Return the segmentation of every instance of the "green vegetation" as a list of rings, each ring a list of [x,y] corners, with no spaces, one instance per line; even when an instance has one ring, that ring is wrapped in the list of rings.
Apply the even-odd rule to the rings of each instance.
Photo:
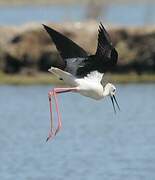
[[[56,84],[61,83],[61,82],[53,78],[54,77],[47,73],[38,73],[34,75],[17,74],[10,75],[2,73],[0,73],[0,85],[6,84],[13,85],[28,85],[43,84],[43,85],[50,84]]]
[[[45,73],[38,73],[34,75],[26,75],[22,74],[18,75],[10,75],[2,73],[0,73],[0,85],[8,84],[15,85],[33,85],[40,84],[44,85],[53,84],[62,84],[62,82],[54,78],[51,74]],[[131,74],[108,74],[105,76],[105,80],[110,82],[119,83],[155,83],[155,74],[146,74],[138,75],[133,73]]]

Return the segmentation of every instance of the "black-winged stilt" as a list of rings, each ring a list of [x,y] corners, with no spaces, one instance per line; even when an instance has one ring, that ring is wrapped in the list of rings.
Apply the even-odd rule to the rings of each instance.
[[[90,55],[83,49],[74,42],[55,30],[45,25],[43,25],[45,29],[55,44],[57,49],[65,63],[63,70],[56,67],[51,67],[49,70],[52,74],[56,76],[60,79],[64,81],[64,82],[68,87],[66,88],[62,87],[53,89],[48,93],[50,105],[51,127],[49,135],[47,139],[48,141],[52,137],[54,137],[57,133],[61,127],[62,123],[61,122],[61,116],[59,110],[58,102],[57,98],[57,94],[61,93],[70,92],[76,92],[81,94],[81,95],[89,97],[98,100],[102,99],[107,96],[110,96],[114,110],[116,113],[115,103],[120,111],[120,108],[117,101],[115,97],[116,89],[114,85],[110,83],[103,84],[102,80],[104,73],[108,70],[112,68],[117,64],[118,54],[111,41],[110,37],[101,22],[100,24],[98,34],[98,43],[96,52],[94,55]],[[56,107],[56,111],[58,116],[58,124],[56,130],[53,126],[52,107],[51,98],[54,97]]]

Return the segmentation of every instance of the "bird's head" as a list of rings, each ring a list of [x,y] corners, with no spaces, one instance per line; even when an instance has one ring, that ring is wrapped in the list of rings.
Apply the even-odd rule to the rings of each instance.
[[[115,114],[116,112],[115,103],[120,111],[120,108],[115,96],[116,92],[116,88],[113,84],[109,83],[107,83],[105,87],[105,89],[106,95],[110,96],[111,100],[114,110]]]
[[[106,95],[111,96],[115,95],[116,91],[116,87],[112,84],[111,83],[107,83],[105,86]]]

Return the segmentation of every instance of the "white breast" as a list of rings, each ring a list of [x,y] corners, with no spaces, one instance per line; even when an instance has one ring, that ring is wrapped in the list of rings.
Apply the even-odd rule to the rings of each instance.
[[[87,76],[83,78],[79,79],[77,79],[75,80],[78,85],[78,91],[81,95],[85,96],[98,100],[103,98],[104,97],[103,94],[103,87],[101,83],[102,77],[103,77],[103,73],[100,73],[96,71],[92,71],[89,75],[88,73]]]
[[[77,79],[76,81],[78,84],[78,91],[81,95],[89,97],[94,99],[99,100],[103,98],[103,86],[99,83],[91,82],[84,79]]]

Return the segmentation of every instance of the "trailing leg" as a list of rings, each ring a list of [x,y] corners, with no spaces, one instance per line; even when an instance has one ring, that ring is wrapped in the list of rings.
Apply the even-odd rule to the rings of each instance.
[[[49,135],[46,141],[48,141],[50,138],[55,136],[59,131],[62,126],[61,115],[59,109],[58,101],[57,96],[57,94],[69,92],[76,92],[77,90],[77,88],[75,87],[71,88],[55,88],[51,91],[48,94],[49,101],[50,111],[50,115],[51,127]],[[58,123],[56,130],[54,127],[53,115],[52,108],[52,97],[54,96],[55,105],[58,118],[58,122],[57,125]]]

